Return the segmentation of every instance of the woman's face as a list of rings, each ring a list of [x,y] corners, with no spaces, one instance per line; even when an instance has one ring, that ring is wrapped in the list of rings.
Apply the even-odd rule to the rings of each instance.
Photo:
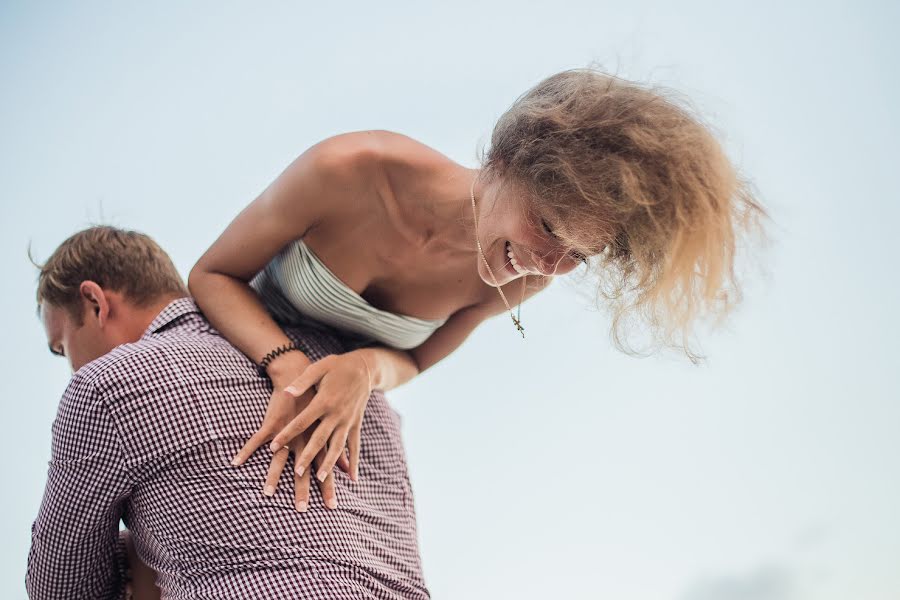
[[[496,179],[482,187],[480,194],[476,191],[476,201],[478,205],[478,235],[484,255],[499,285],[525,275],[563,275],[573,270],[582,261],[554,236],[555,218],[548,212],[541,213],[539,204],[528,215],[527,203],[523,201],[523,192],[510,183]],[[478,260],[479,273],[487,285],[495,285],[480,256]]]

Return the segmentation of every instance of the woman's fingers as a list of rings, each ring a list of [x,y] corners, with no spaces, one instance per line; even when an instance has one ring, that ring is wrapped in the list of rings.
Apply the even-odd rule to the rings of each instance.
[[[328,471],[327,476],[324,480],[319,481],[320,491],[324,502],[327,508],[332,509],[337,508],[337,500],[334,479],[334,475],[332,471]],[[315,458],[315,465],[321,469],[321,465],[324,461],[326,454],[326,450],[324,447]],[[312,469],[305,469],[304,473],[307,477]]]
[[[332,473],[335,463],[343,452],[346,443],[348,431],[348,427],[337,427],[329,438],[328,445],[328,449],[323,461],[318,465],[318,472],[317,477],[320,481],[324,481],[328,475]]]
[[[263,493],[267,496],[273,496],[279,480],[289,455],[288,448],[283,448],[275,453],[270,463],[263,490]]]
[[[324,450],[335,426],[331,421],[320,422],[309,438],[305,446],[295,461],[295,470],[300,474],[307,469],[319,452]],[[324,452],[322,456],[324,460]]]
[[[298,475],[294,471],[295,504],[295,509],[299,512],[305,512],[308,510],[309,498],[309,489],[310,479],[308,471],[302,475]]]
[[[313,401],[286,425],[272,440],[269,448],[274,452],[305,431],[318,419],[322,416],[323,412],[320,404]]]
[[[350,475],[351,479],[355,482],[358,481],[359,475],[359,462],[361,439],[361,424],[356,424],[350,431],[348,440]]]
[[[290,385],[284,388],[284,391],[296,397],[300,396],[309,388],[318,382],[324,374],[323,367],[320,360],[312,363],[296,378],[292,381]]]
[[[351,472],[351,468],[349,462],[349,457],[348,452],[346,449],[341,454],[336,463],[343,471],[349,475]]]
[[[309,485],[310,483],[309,470],[306,470],[302,475],[298,475],[294,470],[295,509],[300,512],[307,512],[309,501]],[[292,447],[296,457],[299,453],[300,447],[304,441],[300,435],[295,441]]]
[[[269,428],[263,425],[245,444],[234,457],[230,463],[234,466],[238,466],[242,464],[261,446],[269,439],[272,433]]]

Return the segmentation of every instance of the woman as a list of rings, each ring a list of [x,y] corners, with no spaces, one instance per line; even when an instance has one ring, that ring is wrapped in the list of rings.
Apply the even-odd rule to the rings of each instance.
[[[317,477],[325,482],[339,459],[355,481],[359,470],[360,426],[370,391],[390,389],[410,380],[446,357],[486,318],[509,311],[516,331],[524,335],[524,326],[511,309],[583,263],[601,278],[600,292],[614,307],[613,336],[618,347],[629,352],[619,334],[629,315],[643,316],[658,345],[679,345],[693,362],[698,359],[687,343],[696,320],[707,315],[724,316],[740,298],[733,269],[736,239],[765,216],[707,128],[685,108],[656,92],[588,68],[563,71],[546,79],[519,98],[497,123],[481,169],[468,169],[409,137],[386,131],[363,131],[334,136],[306,150],[252,203],[240,213],[195,265],[189,277],[189,289],[211,323],[271,378],[274,390],[263,424],[234,459],[239,465],[268,440],[274,455],[265,490],[273,490],[289,455],[286,446],[303,431],[307,442],[294,461],[301,486],[309,485],[309,465],[322,450]],[[345,331],[354,342],[346,353],[332,355],[313,363],[290,343],[281,326],[294,320],[320,322]]]

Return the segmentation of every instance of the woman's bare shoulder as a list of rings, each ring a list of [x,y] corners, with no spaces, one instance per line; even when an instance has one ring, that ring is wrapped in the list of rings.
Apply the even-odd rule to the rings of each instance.
[[[436,160],[449,160],[447,157],[430,147],[404,134],[388,130],[373,130],[352,131],[333,135],[314,145],[312,149],[325,162],[337,169],[345,171],[344,175],[349,176],[353,174],[359,175],[358,180],[371,181],[372,176],[390,166],[401,165],[416,167],[429,164]]]
[[[422,142],[402,133],[388,130],[370,130],[371,137],[379,151],[379,157],[385,166],[397,168],[419,168],[433,166],[437,164],[447,164],[451,159],[435,149]]]
[[[399,132],[379,129],[348,132],[332,136],[328,141],[336,150],[331,153],[347,167],[347,177],[354,173],[361,184],[369,187],[374,186],[382,196],[386,194],[393,196],[394,186],[407,184],[411,181],[417,181],[450,162],[449,158],[423,143]]]

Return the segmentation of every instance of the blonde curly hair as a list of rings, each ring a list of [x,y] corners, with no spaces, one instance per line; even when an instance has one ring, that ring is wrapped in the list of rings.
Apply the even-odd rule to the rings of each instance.
[[[611,337],[616,348],[632,356],[641,354],[626,342],[625,328],[635,318],[647,325],[656,350],[662,345],[680,348],[695,365],[702,357],[688,345],[699,319],[714,315],[717,325],[743,298],[735,273],[735,256],[739,237],[752,231],[764,235],[762,220],[770,217],[754,196],[751,185],[739,176],[707,124],[673,90],[644,86],[589,67],[566,70],[548,77],[521,95],[495,124],[487,154],[483,153],[480,178],[513,181],[525,190],[526,215],[536,210],[554,216],[559,226],[553,232],[576,253],[590,257],[586,263],[599,282],[597,300],[605,300],[612,313]]]

